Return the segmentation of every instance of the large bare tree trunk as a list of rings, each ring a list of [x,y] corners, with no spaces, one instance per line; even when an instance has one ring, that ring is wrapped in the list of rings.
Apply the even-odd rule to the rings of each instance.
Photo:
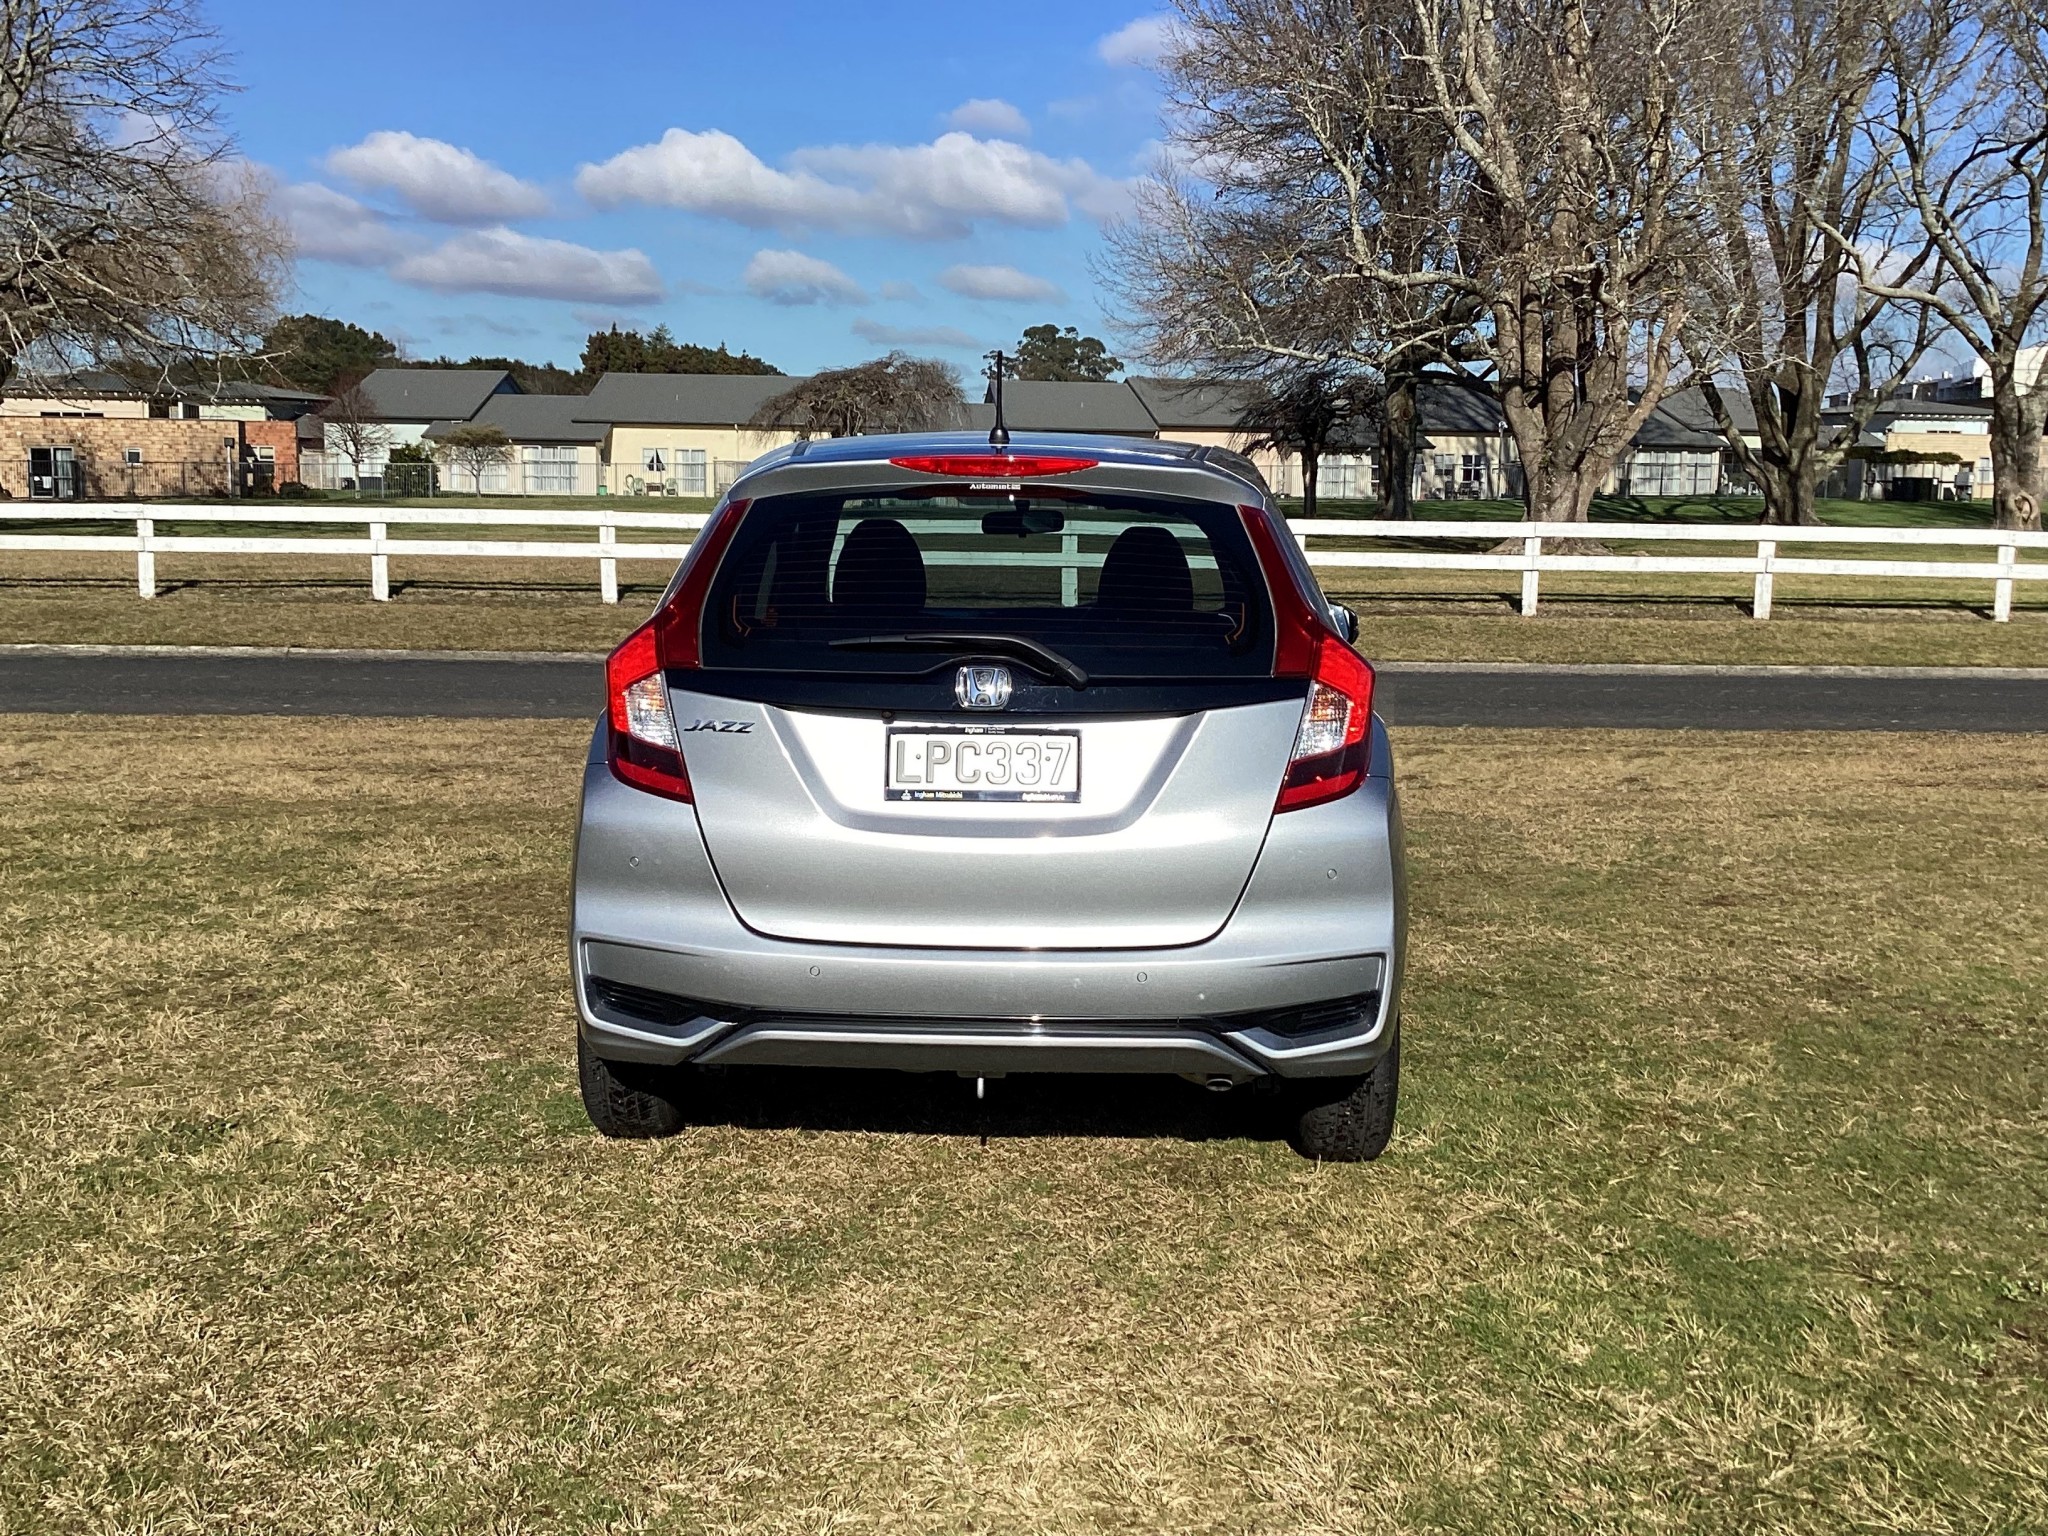
[[[2041,530],[2043,418],[2048,418],[2048,391],[2039,384],[2030,392],[2022,394],[2016,383],[2011,387],[1994,391],[1991,437],[1994,483],[1994,526],[2027,532]]]
[[[1303,517],[1313,518],[1317,513],[1320,452],[1315,444],[1305,444],[1301,451],[1303,482]]]
[[[1414,378],[1389,379],[1380,416],[1378,449],[1380,470],[1379,500],[1382,517],[1407,521],[1413,517],[1413,467],[1415,427],[1417,411],[1417,387]]]

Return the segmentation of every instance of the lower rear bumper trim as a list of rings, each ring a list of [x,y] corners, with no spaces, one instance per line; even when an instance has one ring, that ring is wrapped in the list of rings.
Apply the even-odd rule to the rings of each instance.
[[[976,1025],[831,1023],[762,1021],[737,1028],[691,1059],[700,1065],[786,1065],[939,1071],[998,1077],[1008,1072],[1185,1074],[1245,1081],[1265,1075],[1263,1068],[1216,1037],[1195,1032],[1154,1029],[985,1027]]]

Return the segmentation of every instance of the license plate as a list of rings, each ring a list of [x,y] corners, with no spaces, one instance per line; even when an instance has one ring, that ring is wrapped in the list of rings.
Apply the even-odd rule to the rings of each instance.
[[[1074,802],[1080,798],[1080,733],[1076,731],[1033,731],[962,728],[958,729],[891,729],[885,734],[885,799],[893,801],[963,801]]]

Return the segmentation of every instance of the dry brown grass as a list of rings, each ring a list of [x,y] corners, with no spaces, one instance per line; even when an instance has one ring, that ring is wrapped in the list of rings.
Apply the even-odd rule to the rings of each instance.
[[[1249,1134],[1230,1104],[1189,1088],[1002,1082],[984,1119],[954,1080],[780,1075],[738,1085],[727,1117],[652,1147],[596,1140],[573,1097],[561,911],[581,730],[561,724],[4,718],[0,735],[0,1529],[46,1531],[1303,1532],[2016,1530],[2048,1526],[2048,938],[2048,756],[2037,739],[1422,732],[1400,736],[1417,891],[1402,1132],[1380,1165],[1318,1169]]]

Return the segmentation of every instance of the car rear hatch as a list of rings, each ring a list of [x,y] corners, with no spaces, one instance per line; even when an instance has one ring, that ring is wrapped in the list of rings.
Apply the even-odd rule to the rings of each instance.
[[[764,495],[707,531],[716,572],[685,576],[667,611],[698,604],[693,645],[663,656],[669,710],[710,860],[737,915],[760,933],[797,940],[900,946],[1087,949],[1185,945],[1213,936],[1229,918],[1256,862],[1303,727],[1308,670],[1275,676],[1302,603],[1291,585],[1276,608],[1255,517],[1225,500],[1087,485],[1061,473],[963,478],[938,458],[899,459],[893,483]]]

